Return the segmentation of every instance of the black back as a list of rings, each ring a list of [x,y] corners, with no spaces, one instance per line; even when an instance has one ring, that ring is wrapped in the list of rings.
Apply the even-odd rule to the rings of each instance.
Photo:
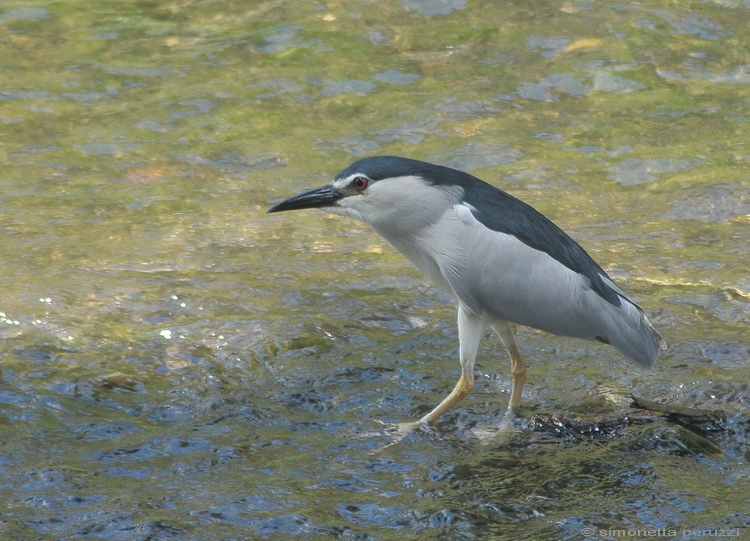
[[[465,172],[412,159],[388,156],[377,156],[359,160],[340,173],[336,178],[344,178],[359,172],[373,181],[402,176],[418,176],[436,186],[459,186],[464,189],[463,201],[476,209],[471,211],[475,218],[489,229],[514,236],[525,244],[550,256],[568,268],[586,277],[594,290],[603,298],[615,306],[621,306],[620,296],[601,279],[607,274],[580,245],[545,216],[529,205],[509,194]]]

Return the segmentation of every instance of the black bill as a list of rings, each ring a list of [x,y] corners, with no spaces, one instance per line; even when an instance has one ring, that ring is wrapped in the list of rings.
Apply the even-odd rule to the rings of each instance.
[[[329,185],[325,185],[295,196],[294,196],[275,205],[266,212],[271,213],[283,211],[331,206],[344,196],[342,191]]]

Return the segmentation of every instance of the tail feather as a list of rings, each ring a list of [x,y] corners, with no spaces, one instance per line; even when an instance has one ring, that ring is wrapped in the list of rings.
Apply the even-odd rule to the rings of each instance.
[[[602,281],[619,296],[621,304],[609,311],[609,316],[605,323],[608,331],[607,336],[608,342],[625,355],[643,367],[652,368],[659,355],[660,351],[667,348],[666,342],[652,325],[641,308],[618,286],[605,274],[600,274]]]
[[[666,349],[667,345],[665,341],[651,324],[640,307],[628,299],[621,296],[622,300],[621,306],[614,309],[616,316],[612,314],[605,322],[608,332],[606,338],[608,342],[622,353],[640,365],[646,368],[652,368],[661,350]]]

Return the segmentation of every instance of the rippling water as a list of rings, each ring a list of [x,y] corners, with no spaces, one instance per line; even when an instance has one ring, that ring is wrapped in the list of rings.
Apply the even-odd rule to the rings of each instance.
[[[0,459],[3,538],[206,539],[578,539],[743,537],[750,531],[748,445],[750,281],[747,270],[750,239],[748,7],[743,1],[679,3],[487,2],[452,0],[306,3],[264,0],[255,2],[28,2],[0,7],[0,151],[3,275],[0,303]],[[476,388],[431,431],[412,435],[395,445],[382,424],[418,419],[446,395],[459,376],[454,306],[407,262],[363,225],[318,212],[265,215],[272,203],[325,181],[359,156],[401,154],[465,169],[531,203],[573,235],[647,311],[671,346],[651,373],[635,368],[610,348],[519,329],[519,345],[530,367],[522,415],[513,429],[499,430],[509,395],[510,375],[502,345],[488,338],[479,352]],[[723,411],[719,417],[694,421],[630,407],[630,393],[677,407]]]

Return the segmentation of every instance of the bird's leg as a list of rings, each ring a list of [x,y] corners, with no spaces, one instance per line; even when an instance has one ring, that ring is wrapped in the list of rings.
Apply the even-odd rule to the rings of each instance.
[[[501,339],[509,352],[511,360],[512,388],[508,411],[512,413],[518,413],[520,406],[523,388],[526,380],[526,368],[525,363],[516,345],[513,334],[513,330],[507,321],[498,321],[492,323],[492,327]]]
[[[514,342],[508,349],[510,354],[511,360],[512,388],[509,404],[509,410],[516,414],[519,411],[523,388],[526,381],[526,368],[525,363]]]
[[[462,372],[460,378],[452,391],[441,403],[430,412],[418,421],[418,424],[433,424],[440,416],[466,397],[470,392],[474,384],[473,374],[468,377]]]
[[[458,316],[458,325],[460,348],[461,375],[453,390],[442,402],[417,423],[422,424],[430,424],[435,422],[440,416],[466,397],[474,386],[474,364],[480,341],[486,329],[486,324],[484,319],[459,305]]]

